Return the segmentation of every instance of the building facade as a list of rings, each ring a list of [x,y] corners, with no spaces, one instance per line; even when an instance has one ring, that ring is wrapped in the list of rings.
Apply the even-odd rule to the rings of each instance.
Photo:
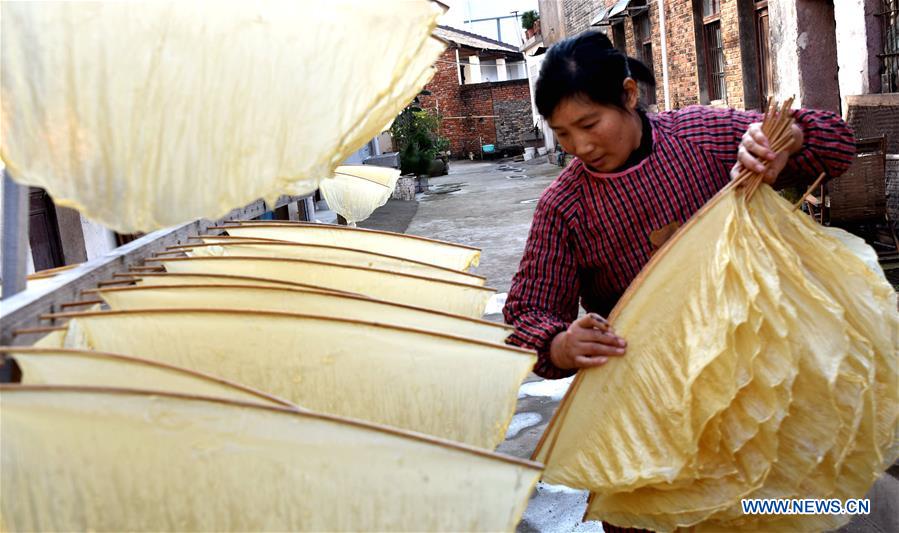
[[[560,1],[540,1],[543,45],[548,46],[563,38],[593,28],[608,33],[617,47],[652,67],[658,81],[655,100],[660,109],[665,109],[665,90],[670,94],[668,108],[674,109],[693,104],[723,105],[744,109],[758,109],[771,95],[779,100],[795,95],[797,105],[834,110],[846,114],[846,97],[872,93],[891,93],[899,91],[899,33],[897,21],[898,0],[565,0]]]
[[[495,151],[519,152],[533,136],[534,124],[531,111],[531,97],[524,55],[513,46],[481,36],[441,25],[433,33],[450,44],[435,65],[436,73],[425,89],[431,94],[419,97],[422,107],[439,116],[441,120],[441,135],[449,139],[451,156],[455,158],[482,157],[482,146],[493,144]]]
[[[539,2],[542,34],[522,47],[532,63],[540,63],[539,54],[557,41],[592,28],[607,33],[618,48],[647,64],[655,72],[656,88],[642,87],[641,98],[644,107],[660,111],[701,104],[751,110],[763,108],[769,96],[781,101],[794,96],[794,106],[832,110],[847,118],[860,137],[886,136],[887,191],[890,219],[899,221],[899,131],[882,125],[899,124],[899,0],[544,0]],[[529,69],[533,84],[540,68]]]

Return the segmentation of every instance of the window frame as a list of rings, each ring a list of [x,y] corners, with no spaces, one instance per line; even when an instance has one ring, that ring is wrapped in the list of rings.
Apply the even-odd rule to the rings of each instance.
[[[881,93],[899,92],[899,0],[882,0],[881,5],[883,11],[877,14],[881,22],[881,31],[882,41],[880,51],[877,55],[881,63]]]
[[[705,59],[706,73],[706,91],[710,102],[727,101],[726,80],[726,66],[720,16],[720,12],[704,18],[702,22],[702,31],[703,55]],[[710,34],[716,30],[717,36],[717,47],[712,48]],[[720,66],[720,70],[713,69],[715,65]]]
[[[756,44],[758,88],[758,95],[760,106],[765,106],[769,97],[773,94],[773,66],[770,45],[770,20],[768,10],[768,0],[754,0],[753,11],[753,22]],[[762,18],[767,19],[764,25],[766,34],[762,35]]]
[[[633,22],[635,48],[640,60],[648,67],[651,72],[655,73],[652,43],[652,26],[649,12],[648,10],[632,17],[632,24]],[[640,83],[641,100],[648,105],[657,105],[657,95],[654,87],[644,83]]]

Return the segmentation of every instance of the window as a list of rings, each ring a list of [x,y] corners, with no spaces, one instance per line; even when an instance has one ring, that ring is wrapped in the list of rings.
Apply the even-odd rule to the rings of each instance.
[[[878,55],[882,61],[881,79],[882,85],[881,93],[899,92],[899,0],[883,0],[883,11],[880,15],[882,25],[883,47],[883,53]]]
[[[507,79],[512,80],[523,79],[527,79],[527,71],[526,66],[524,62],[516,62],[512,63],[506,63],[507,73]]]
[[[758,86],[760,107],[764,106],[772,92],[773,83],[773,75],[769,44],[769,35],[768,0],[755,0],[754,13],[758,61],[758,71],[757,73],[759,82]]]
[[[623,22],[619,22],[612,26],[612,40],[615,47],[622,52],[626,53],[626,45],[625,28]]]
[[[481,81],[484,82],[494,82],[498,81],[498,67],[495,59],[483,59],[480,61]]]
[[[648,12],[635,16],[633,19],[636,49],[638,58],[648,67],[651,72],[655,72],[653,62],[652,37],[650,18]],[[656,104],[656,93],[653,87],[647,84],[640,84],[640,93],[641,101],[647,105],[652,105]]]
[[[706,90],[709,101],[726,100],[725,77],[725,63],[720,21],[720,0],[702,0],[702,50],[706,74]]]

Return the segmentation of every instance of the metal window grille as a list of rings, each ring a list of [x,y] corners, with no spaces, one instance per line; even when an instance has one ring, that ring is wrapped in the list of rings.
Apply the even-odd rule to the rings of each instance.
[[[882,61],[881,81],[883,93],[899,92],[899,0],[883,0],[884,11],[879,14],[882,25],[883,46],[882,53],[878,55]]]
[[[715,20],[707,23],[703,26],[706,63],[707,67],[707,86],[710,101],[726,99],[725,78],[725,66],[723,45],[721,31],[720,20]]]

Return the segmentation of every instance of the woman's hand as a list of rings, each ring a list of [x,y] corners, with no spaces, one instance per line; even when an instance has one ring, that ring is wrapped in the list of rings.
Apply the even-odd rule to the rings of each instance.
[[[790,156],[800,150],[804,141],[804,136],[801,128],[794,123],[791,128],[792,140],[789,146],[777,154],[770,149],[769,140],[762,130],[762,122],[751,124],[741,140],[737,157],[737,162],[731,170],[731,178],[735,179],[745,168],[762,174],[764,182],[768,184],[773,184],[777,177],[786,165]]]
[[[615,357],[624,355],[626,350],[626,341],[614,334],[609,323],[601,315],[590,313],[572,323],[567,330],[556,335],[551,344],[550,351],[550,359],[555,366],[562,369],[599,367],[607,362],[609,357]]]

